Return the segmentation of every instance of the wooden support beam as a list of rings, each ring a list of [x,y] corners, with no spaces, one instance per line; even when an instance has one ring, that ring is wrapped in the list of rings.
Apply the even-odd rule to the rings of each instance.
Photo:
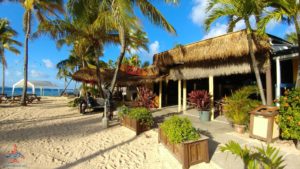
[[[211,120],[214,120],[214,77],[213,76],[209,76],[209,92],[212,96],[211,101]]]
[[[183,112],[186,112],[187,108],[187,83],[185,79],[183,82]]]
[[[159,109],[163,108],[162,107],[162,81],[160,81],[159,84]]]
[[[278,58],[276,58],[276,99],[279,99],[281,94],[280,91],[281,93],[281,87],[280,89],[281,81],[281,70],[280,59]],[[277,105],[278,106],[279,106],[278,102]]]
[[[182,88],[181,85],[181,80],[178,80],[178,112],[181,112],[181,91],[182,93],[181,88]]]

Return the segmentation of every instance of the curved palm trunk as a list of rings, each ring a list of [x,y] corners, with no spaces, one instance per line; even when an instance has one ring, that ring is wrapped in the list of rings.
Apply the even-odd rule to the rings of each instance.
[[[2,71],[3,74],[2,85],[2,94],[4,95],[5,81],[5,67],[3,63],[2,68],[3,73]]]
[[[294,17],[294,21],[297,35],[298,47],[298,66],[297,77],[295,87],[298,88],[300,87],[300,29],[299,24],[296,18],[298,17]]]
[[[99,59],[96,49],[95,50],[95,54],[96,68],[97,83],[97,85],[100,97],[103,98],[104,98],[104,96],[101,83],[100,70],[99,63]]]
[[[122,63],[122,61],[125,55],[126,47],[125,35],[125,31],[123,27],[120,27],[119,30],[119,35],[121,46],[121,51],[117,61],[117,65],[115,70],[114,75],[112,80],[110,89],[112,93],[113,93],[116,83],[118,73]]]
[[[258,64],[255,57],[254,52],[253,45],[251,44],[253,44],[252,40],[253,42],[252,32],[249,30],[251,30],[251,26],[249,20],[245,20],[247,29],[247,38],[249,50],[250,55],[252,63],[253,68],[255,75],[260,94],[263,106],[264,105],[266,105],[266,101],[265,94],[264,92],[262,83],[260,73],[258,68]]]
[[[30,25],[31,19],[30,14],[31,16],[31,11],[26,11],[27,22],[26,24],[27,28],[25,38],[25,46],[24,51],[25,49],[24,64],[24,83],[23,88],[21,102],[19,103],[23,106],[26,106],[26,97],[27,89],[28,73],[28,43],[30,32],[30,28],[31,30]]]

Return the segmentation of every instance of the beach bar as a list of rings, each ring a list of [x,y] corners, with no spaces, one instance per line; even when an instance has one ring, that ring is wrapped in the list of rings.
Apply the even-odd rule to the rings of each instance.
[[[165,100],[165,105],[169,105],[167,99],[163,99],[162,93],[166,93],[164,97],[171,98],[167,96],[168,95],[168,88],[173,88],[169,85],[171,81],[177,82],[178,96],[177,95],[178,112],[185,112],[187,109],[187,93],[192,90],[205,86],[212,96],[212,102],[217,95],[219,99],[226,94],[225,89],[227,88],[227,94],[230,94],[236,88],[233,86],[241,86],[243,82],[247,82],[248,80],[255,83],[254,73],[253,73],[252,63],[250,58],[246,30],[236,32],[230,33],[217,37],[185,45],[179,45],[172,49],[154,55],[153,62],[155,66],[159,68],[160,74],[166,75],[165,81],[159,81],[159,91],[160,101]],[[262,39],[254,35],[255,39],[252,45],[254,49],[255,55],[263,81],[268,105],[272,104],[273,98],[273,89],[271,66],[271,59],[273,52],[273,46],[286,46],[291,44],[281,39],[271,35]],[[214,110],[212,105],[211,119],[214,119]],[[229,88],[226,83],[232,79],[235,79],[231,83]],[[199,81],[202,81],[201,86],[199,86]],[[160,108],[163,103],[160,102]]]

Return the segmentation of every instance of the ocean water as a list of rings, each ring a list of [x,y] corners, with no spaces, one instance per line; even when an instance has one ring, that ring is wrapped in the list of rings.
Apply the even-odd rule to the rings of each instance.
[[[35,94],[39,96],[60,96],[60,93],[64,90],[62,89],[49,89],[45,88],[44,87],[43,92],[42,94],[40,88],[35,88]],[[12,88],[10,87],[5,87],[4,93],[8,95],[9,96],[13,95],[12,94]],[[15,88],[14,95],[22,95],[22,90],[24,89],[20,88]],[[76,92],[74,93],[78,92],[73,90],[73,89],[67,89],[66,92],[69,93],[73,93]],[[32,88],[28,88],[27,91],[28,94],[32,94]],[[0,87],[0,93],[2,93],[2,87]]]

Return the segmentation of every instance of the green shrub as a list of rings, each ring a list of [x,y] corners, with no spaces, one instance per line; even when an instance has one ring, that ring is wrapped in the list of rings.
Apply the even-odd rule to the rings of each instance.
[[[128,114],[129,110],[130,109],[126,106],[124,105],[122,106],[117,108],[118,112],[118,116],[121,118],[124,116]]]
[[[294,89],[290,91],[286,91],[279,101],[280,105],[278,120],[277,121],[282,132],[281,131],[281,136],[284,138],[289,139],[293,139],[300,140],[300,88],[296,89]]]
[[[79,106],[79,104],[85,99],[83,97],[80,97],[76,98],[73,100],[69,102],[68,101],[68,106],[71,107],[75,107]]]
[[[224,145],[225,146],[220,146],[221,153],[222,152],[228,151],[230,152],[234,155],[241,158],[243,161],[245,167],[243,168],[250,169],[282,169],[285,167],[283,163],[284,162],[283,157],[282,155],[279,155],[279,149],[277,149],[268,145],[265,149],[262,145],[262,147],[254,147],[254,150],[249,149],[246,145],[243,149],[240,145],[240,144],[233,141],[229,141],[229,142]]]
[[[246,125],[249,123],[250,117],[249,112],[255,108],[260,105],[260,101],[249,98],[251,95],[257,93],[258,90],[256,86],[247,86],[238,90],[228,97],[225,97],[224,102],[225,102],[224,107],[224,111],[226,118],[227,118],[235,124],[242,125]]]
[[[152,114],[148,109],[143,107],[131,108],[129,109],[128,107],[124,106],[120,107],[119,108],[119,114],[118,112],[119,117],[128,116],[128,117],[133,119],[138,120],[142,123],[140,124],[144,124],[151,127],[154,123],[154,120]]]
[[[191,141],[196,140],[200,138],[199,132],[193,127],[191,122],[189,119],[185,118],[181,118],[177,116],[174,116],[169,119],[163,122],[161,126],[162,131],[164,132],[170,142],[175,144],[180,143],[187,141]]]

